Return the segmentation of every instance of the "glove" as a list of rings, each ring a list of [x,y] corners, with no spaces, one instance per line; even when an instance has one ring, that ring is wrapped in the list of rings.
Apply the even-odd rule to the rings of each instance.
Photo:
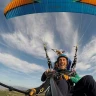
[[[34,89],[30,89],[29,94],[29,96],[34,96],[32,95],[36,94],[36,89],[32,88]]]
[[[63,75],[66,80],[69,80],[71,78],[69,76],[64,74],[65,75]]]
[[[45,72],[46,77],[47,76],[51,76],[49,75],[52,74],[56,71],[54,70],[47,69]]]
[[[51,72],[50,68],[49,70],[48,68],[45,72],[46,77],[50,71]]]

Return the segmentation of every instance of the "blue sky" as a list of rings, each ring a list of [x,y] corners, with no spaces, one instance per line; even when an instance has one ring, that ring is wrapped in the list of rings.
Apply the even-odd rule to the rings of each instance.
[[[56,55],[51,49],[53,48],[65,50],[65,54],[67,54],[71,60],[73,60],[74,52],[74,46],[78,44],[78,60],[76,68],[77,71],[80,76],[83,76],[87,74],[91,74],[94,78],[96,81],[96,31],[96,16],[92,15],[75,13],[64,13],[66,12],[58,13],[53,13],[35,14],[23,16],[18,17],[7,20],[4,15],[3,12],[4,8],[6,5],[10,0],[4,0],[0,1],[0,81],[7,84],[14,86],[21,86],[25,87],[30,88],[38,86],[42,83],[41,80],[41,76],[44,71],[48,68],[47,65],[47,61],[45,57],[45,53],[43,47],[43,42],[46,42],[48,46],[48,53],[53,63],[54,62],[55,62],[57,56]]]

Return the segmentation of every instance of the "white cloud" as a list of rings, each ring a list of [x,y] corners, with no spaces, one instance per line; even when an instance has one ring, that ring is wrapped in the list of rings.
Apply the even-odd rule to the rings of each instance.
[[[69,13],[60,13],[56,16],[59,16],[56,18],[56,22],[57,26],[56,27],[58,31],[58,33],[60,36],[62,43],[63,41],[62,45],[63,47],[66,46],[68,46],[66,47],[70,49],[77,44],[78,37],[78,33],[77,29],[74,30],[72,19],[72,18]]]
[[[51,16],[47,14],[43,14],[43,17],[42,14],[36,15],[35,13],[34,15],[30,15],[22,17],[16,18],[14,20],[12,19],[8,21],[11,21],[13,23],[15,31],[13,33],[3,34],[2,32],[1,36],[5,43],[9,46],[15,48],[24,52],[30,54],[34,56],[45,57],[43,46],[43,42],[46,42],[47,43],[49,48],[54,48],[59,46],[56,43],[55,45],[54,29],[52,29],[52,25],[54,24],[49,24],[51,25],[47,24],[51,21],[52,17]],[[54,55],[51,55],[52,58],[54,58]],[[11,25],[10,26],[11,28]]]
[[[54,48],[58,49],[61,47],[58,45],[63,45],[62,48],[62,50],[64,46],[67,46],[71,51],[72,49],[71,54],[68,55],[72,57],[74,53],[73,50],[74,47],[72,46],[76,45],[76,44],[78,40],[78,32],[73,30],[72,21],[70,17],[70,14],[66,13],[50,14],[52,13],[48,14],[44,13],[46,14],[34,14],[30,15],[22,16],[12,19],[8,20],[11,21],[13,23],[15,31],[12,33],[5,34],[1,34],[1,38],[2,37],[4,41],[7,45],[22,51],[26,53],[30,54],[37,57],[45,57],[45,53],[43,47],[42,41],[46,42],[48,45],[48,47],[49,49]],[[50,50],[48,50],[49,55],[52,61],[55,61],[56,54]],[[56,32],[61,33],[58,36],[61,36],[61,38],[64,43],[62,44],[60,40],[58,40],[58,37],[56,37]],[[55,41],[57,40],[58,42]],[[57,19],[58,18],[60,19]],[[11,25],[10,26],[11,28]]]
[[[25,61],[21,60],[20,59],[13,56],[9,54],[4,53],[0,53],[0,63],[4,64],[6,66],[15,70],[20,71],[26,73],[30,73],[38,71],[39,72],[43,72],[45,70],[43,66],[39,66],[39,65],[33,63],[29,63]]]
[[[32,55],[37,56],[45,57],[43,45],[43,41],[42,43],[38,37],[37,39],[35,38],[31,40],[28,38],[26,37],[28,36],[23,36],[25,35],[21,32],[16,32],[12,34],[2,34],[2,37],[4,41],[5,41],[7,45],[13,48],[20,50],[24,52]],[[55,48],[53,47],[54,45],[53,37],[54,38],[52,35],[48,34],[48,32],[46,32],[43,36],[47,39],[45,41],[50,39],[50,41],[47,41],[48,45],[50,45],[51,48]],[[52,55],[51,56],[52,58]]]
[[[56,38],[56,33],[57,31],[61,33],[58,36],[60,35],[62,38],[61,38],[65,45],[61,47],[63,48],[62,49],[64,48],[62,47],[66,46],[71,49],[76,43],[76,42],[78,38],[78,32],[74,31],[73,27],[72,26],[71,17],[70,19],[70,14],[60,13],[58,14],[38,14],[38,15],[36,14],[24,16],[19,17],[12,19],[8,20],[11,21],[13,23],[15,31],[13,33],[9,33],[5,34],[4,33],[0,34],[2,38],[6,44],[7,45],[13,48],[17,49],[33,56],[44,58],[45,57],[45,53],[43,47],[42,41],[46,42],[48,45],[48,52],[49,56],[53,62],[56,60],[56,53],[52,52],[52,50],[50,49],[54,48],[59,49],[60,47],[59,45],[61,44],[60,39],[59,41],[57,36]],[[74,54],[72,50],[71,52],[72,56]],[[8,26],[11,28],[11,25]],[[57,21],[57,17],[59,18]],[[55,41],[57,40],[58,42]]]
[[[79,50],[78,57],[77,69],[78,69],[82,71],[82,70],[85,71],[91,70],[93,73],[96,72],[95,69],[96,71],[96,62],[95,64],[96,60],[96,37],[94,37],[90,40],[92,41],[88,41],[90,42],[88,43],[82,48],[81,53]]]
[[[81,54],[81,58],[83,56],[82,60],[90,60],[93,55],[96,54],[96,37],[93,37],[91,41],[89,41],[89,43],[84,46]]]
[[[86,70],[92,66],[89,64],[87,64],[82,61],[83,62],[78,62],[78,64],[76,68],[77,69],[81,70],[82,71]]]

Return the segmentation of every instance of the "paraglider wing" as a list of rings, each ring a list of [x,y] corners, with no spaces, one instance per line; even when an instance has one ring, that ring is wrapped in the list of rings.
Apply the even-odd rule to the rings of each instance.
[[[51,12],[74,12],[79,13],[94,14],[95,16],[96,12],[96,0],[12,0],[6,7],[4,11],[4,13],[6,17],[6,18],[10,18],[23,15],[36,13]]]

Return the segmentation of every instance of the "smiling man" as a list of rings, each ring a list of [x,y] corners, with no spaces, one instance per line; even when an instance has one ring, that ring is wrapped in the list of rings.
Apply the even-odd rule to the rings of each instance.
[[[70,96],[68,95],[75,96],[86,96],[83,94],[86,94],[88,96],[96,96],[96,83],[92,76],[88,75],[84,76],[85,77],[80,78],[78,74],[75,72],[73,74],[69,75],[71,72],[72,71],[67,70],[67,66],[69,65],[69,58],[65,55],[61,54],[63,55],[61,55],[57,58],[58,66],[58,72],[61,73],[60,79],[58,80],[57,84],[60,90],[63,95],[64,96]]]

